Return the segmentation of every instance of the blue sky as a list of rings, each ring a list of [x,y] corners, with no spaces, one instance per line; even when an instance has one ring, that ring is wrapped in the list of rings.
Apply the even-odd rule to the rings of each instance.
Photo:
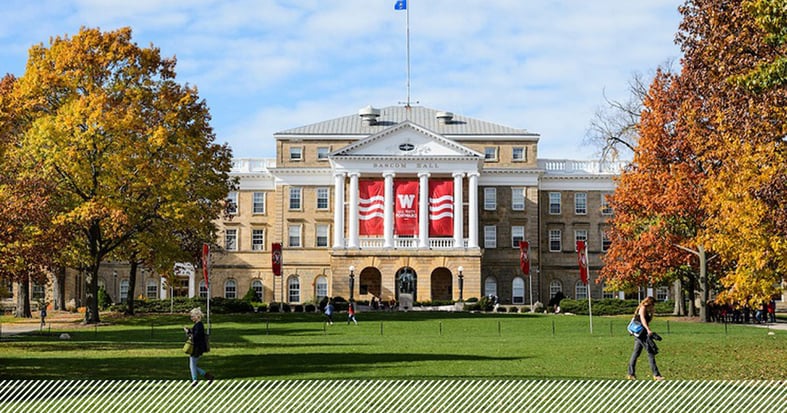
[[[196,85],[210,107],[218,143],[229,142],[236,158],[275,157],[274,132],[355,113],[364,106],[384,107],[399,104],[406,99],[405,11],[394,11],[395,0],[74,0],[6,0],[0,18],[0,74],[23,75],[29,47],[40,43],[48,45],[50,37],[75,34],[81,26],[112,30],[125,26],[133,28],[133,40],[141,46],[158,46],[164,56],[177,56],[177,81]],[[603,103],[603,96],[624,100],[628,81],[635,72],[648,74],[665,61],[681,57],[674,40],[680,18],[677,8],[683,1],[579,0],[408,0],[410,19],[411,99],[420,105],[540,133],[539,158],[595,159],[599,150],[582,143],[594,111]]]

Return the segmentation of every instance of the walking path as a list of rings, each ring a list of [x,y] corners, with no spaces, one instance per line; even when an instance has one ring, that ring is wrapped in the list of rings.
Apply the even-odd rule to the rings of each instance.
[[[0,323],[0,338],[20,334],[40,331],[47,332],[51,330],[59,330],[79,323],[84,319],[84,315],[79,313],[74,313],[63,311],[50,311],[46,319],[46,325],[42,328],[40,323],[40,319],[36,317],[22,320],[15,320],[9,323]]]

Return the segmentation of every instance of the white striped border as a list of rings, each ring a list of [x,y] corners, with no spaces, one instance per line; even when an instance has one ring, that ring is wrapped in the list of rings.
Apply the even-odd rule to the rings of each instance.
[[[696,412],[787,412],[787,384],[783,381],[691,381],[675,380],[662,382],[610,380],[478,380],[218,380],[210,384],[201,380],[195,388],[187,381],[94,381],[88,380],[66,381],[36,381],[14,380],[0,381],[0,413],[115,412],[266,412],[359,412],[382,413],[421,412],[437,413],[446,412],[625,412],[638,411],[691,413]]]

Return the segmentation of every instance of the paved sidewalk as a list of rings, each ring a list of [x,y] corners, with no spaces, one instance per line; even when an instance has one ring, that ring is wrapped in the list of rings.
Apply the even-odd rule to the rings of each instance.
[[[0,337],[7,337],[19,334],[42,331],[44,333],[60,330],[67,326],[72,327],[75,323],[79,323],[84,317],[83,314],[60,311],[50,311],[46,321],[46,325],[42,328],[38,318],[26,319],[18,322],[16,321],[8,323],[0,323]]]

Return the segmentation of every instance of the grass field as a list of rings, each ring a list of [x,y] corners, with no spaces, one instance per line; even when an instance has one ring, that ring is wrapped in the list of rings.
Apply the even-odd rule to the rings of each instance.
[[[398,313],[359,313],[359,325],[347,325],[341,314],[334,325],[328,327],[319,314],[268,314],[212,315],[212,351],[201,359],[200,365],[222,379],[437,379],[454,378],[507,379],[623,379],[634,340],[624,332],[629,317],[593,317],[593,335],[586,316],[420,312]],[[6,338],[0,345],[0,379],[188,379],[187,356],[180,351],[184,337],[182,326],[191,324],[186,314],[127,317],[104,314],[101,319],[108,324],[95,327],[77,323],[60,325],[49,334],[37,332]],[[738,325],[702,324],[675,318],[659,317],[652,327],[664,337],[657,358],[662,374],[669,379],[698,379],[731,380],[746,379],[787,380],[787,332]],[[647,357],[642,354],[638,367],[639,377],[649,377]],[[71,340],[57,339],[61,332],[69,332]]]

